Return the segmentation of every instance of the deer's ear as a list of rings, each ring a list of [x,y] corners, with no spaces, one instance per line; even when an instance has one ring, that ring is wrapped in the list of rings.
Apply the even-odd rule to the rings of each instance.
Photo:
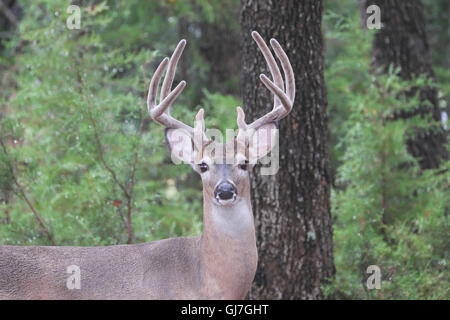
[[[165,135],[167,143],[168,143],[172,161],[177,164],[181,162],[193,165],[194,161],[194,152],[193,143],[191,137],[188,132],[182,129],[165,128]]]
[[[255,162],[259,159],[267,155],[273,148],[278,142],[278,129],[276,123],[267,123],[258,128],[251,138],[249,145],[249,150],[250,162]]]

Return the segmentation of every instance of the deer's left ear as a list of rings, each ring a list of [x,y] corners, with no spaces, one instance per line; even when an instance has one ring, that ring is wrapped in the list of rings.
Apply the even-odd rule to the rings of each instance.
[[[255,162],[259,159],[267,155],[278,143],[278,129],[276,123],[272,122],[263,125],[257,129],[251,138],[249,144],[249,150],[250,162]]]

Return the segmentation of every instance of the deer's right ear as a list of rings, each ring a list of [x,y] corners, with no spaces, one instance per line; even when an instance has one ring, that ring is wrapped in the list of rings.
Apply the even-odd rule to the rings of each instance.
[[[185,163],[193,165],[194,161],[194,148],[192,139],[188,132],[183,129],[165,128],[165,135],[167,143],[168,143],[172,161],[176,164]]]

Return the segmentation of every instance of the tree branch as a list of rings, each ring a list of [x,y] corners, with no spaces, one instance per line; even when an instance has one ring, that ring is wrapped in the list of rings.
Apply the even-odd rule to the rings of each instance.
[[[0,10],[5,16],[13,25],[17,27],[19,23],[17,18],[11,10],[4,4],[2,0],[0,0]]]
[[[127,199],[127,222],[128,240],[128,244],[132,244],[133,232],[131,224],[131,216],[132,210],[131,203],[133,195],[134,182],[139,150],[139,140],[134,151],[134,158],[133,162],[130,176],[129,191],[129,195],[130,195]],[[144,102],[141,108],[141,112],[140,123],[137,135],[139,139],[140,138],[141,137],[145,121],[144,120],[144,111],[146,107]],[[144,93],[145,98],[147,80],[146,76],[146,72],[145,72],[150,61],[148,61],[144,64],[143,71]]]
[[[128,192],[125,187],[118,179],[116,174],[114,170],[109,166],[104,157],[103,148],[98,132],[97,124],[96,123],[93,117],[91,110],[91,103],[88,96],[85,94],[84,96],[88,105],[87,111],[89,118],[90,121],[94,129],[94,135],[96,142],[100,160],[104,166],[111,175],[116,184],[118,185],[123,192],[126,197],[128,198],[129,196]],[[84,82],[83,85],[84,87]]]
[[[20,193],[23,197],[31,210],[38,221],[39,224],[48,238],[55,247],[56,243],[54,239],[49,230],[48,230],[40,216],[35,209],[33,205],[27,196],[23,188],[19,182],[15,174],[15,171],[13,165],[9,160],[8,163],[13,180]],[[8,153],[5,145],[2,139],[0,137],[0,144],[5,154],[8,155]]]
[[[98,128],[91,111],[91,102],[88,95],[84,94],[84,96],[88,105],[87,111],[89,119],[93,127],[96,142],[100,160],[104,166],[111,175],[114,181],[122,191],[127,201],[127,218],[126,225],[128,238],[126,243],[131,244],[133,241],[132,216],[132,203],[136,170],[139,152],[139,140],[135,148],[134,152],[129,181],[128,188],[123,184],[118,179],[115,171],[109,166],[104,157],[103,148],[98,132]],[[145,123],[144,114],[146,107],[144,102],[141,110],[141,114],[139,127],[137,135],[140,139],[143,129]],[[145,72],[150,61],[147,61],[144,65],[143,71],[144,91],[144,96],[145,98],[147,80]],[[87,90],[84,80],[79,76],[79,82],[85,91]]]

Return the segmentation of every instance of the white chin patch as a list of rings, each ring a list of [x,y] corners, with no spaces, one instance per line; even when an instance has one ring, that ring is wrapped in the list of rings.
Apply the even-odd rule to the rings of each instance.
[[[236,195],[235,193],[231,199],[224,200],[220,199],[217,195],[216,197],[216,201],[217,199],[218,204],[223,205],[228,205],[234,203],[236,199]]]

